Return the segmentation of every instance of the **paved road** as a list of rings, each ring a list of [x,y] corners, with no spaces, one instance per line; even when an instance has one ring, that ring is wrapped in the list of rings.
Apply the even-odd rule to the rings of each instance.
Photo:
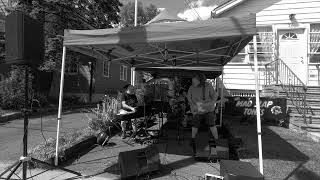
[[[16,160],[22,155],[22,150],[23,128],[23,119],[20,119],[0,124],[0,163],[4,163],[6,164]],[[74,111],[64,112],[62,119],[60,128],[62,136],[64,131],[65,132],[82,128],[86,127],[88,120],[88,116],[84,113],[78,110],[77,112]],[[29,124],[29,128],[28,145],[29,149],[44,141],[41,131],[41,118],[31,118]],[[50,115],[42,118],[42,125],[43,129],[42,131],[45,138],[56,137],[57,115]]]

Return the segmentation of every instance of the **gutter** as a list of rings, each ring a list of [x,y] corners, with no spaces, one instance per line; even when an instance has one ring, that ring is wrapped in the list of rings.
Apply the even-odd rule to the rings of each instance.
[[[211,13],[211,17],[214,18],[218,16],[224,12],[229,10],[240,4],[244,2],[246,0],[236,0],[232,1],[229,3],[225,5],[220,8],[218,8],[212,11]]]

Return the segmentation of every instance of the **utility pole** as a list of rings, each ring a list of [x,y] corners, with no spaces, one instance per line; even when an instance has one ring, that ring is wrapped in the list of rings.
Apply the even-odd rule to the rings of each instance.
[[[134,24],[135,28],[137,26],[137,22],[138,8],[138,2],[139,1],[135,0],[135,4],[134,19]],[[132,66],[131,68],[131,85],[135,86],[136,73],[134,68]]]
[[[134,25],[136,28],[137,24],[137,20],[138,8],[138,4],[137,0],[135,0],[135,8],[134,21]]]

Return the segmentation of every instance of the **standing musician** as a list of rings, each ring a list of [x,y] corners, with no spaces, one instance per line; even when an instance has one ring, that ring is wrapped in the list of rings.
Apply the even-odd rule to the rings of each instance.
[[[218,133],[217,129],[215,125],[215,105],[217,102],[217,94],[214,90],[211,84],[206,82],[206,78],[204,74],[195,74],[192,79],[192,84],[189,89],[187,96],[193,117],[192,124],[192,139],[190,144],[192,147],[194,157],[196,154],[196,145],[195,141],[197,133],[202,121],[204,121],[209,127],[212,135],[214,139],[218,139]],[[216,140],[210,140],[215,141]]]

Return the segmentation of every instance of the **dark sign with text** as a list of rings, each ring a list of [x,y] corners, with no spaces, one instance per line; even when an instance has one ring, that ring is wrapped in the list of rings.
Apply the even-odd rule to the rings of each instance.
[[[273,98],[261,97],[260,100],[260,114],[263,120],[274,121],[278,122],[281,121],[285,121],[287,115],[286,110],[286,99],[284,98]],[[225,105],[226,113],[248,117],[257,115],[256,108],[256,100],[254,96],[253,98],[247,97],[229,97],[226,99],[228,99]]]

